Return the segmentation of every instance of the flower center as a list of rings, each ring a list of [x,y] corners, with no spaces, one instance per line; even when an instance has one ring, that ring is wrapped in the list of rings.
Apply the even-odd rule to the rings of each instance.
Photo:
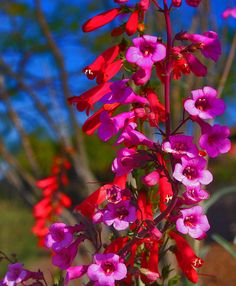
[[[205,111],[205,110],[209,109],[209,103],[206,97],[202,97],[202,98],[197,99],[195,103],[195,107],[201,111]]]
[[[176,142],[175,144],[174,142],[173,148],[176,152],[177,151],[181,152],[186,151],[186,144],[185,144],[182,142]]]
[[[116,216],[121,220],[128,216],[129,215],[129,211],[123,206],[116,209]]]
[[[183,175],[189,179],[192,180],[196,178],[197,178],[198,173],[196,169],[196,168],[189,166],[185,168],[183,172]]]
[[[150,55],[154,53],[154,47],[150,45],[146,44],[143,44],[140,48],[141,52],[143,53],[144,57],[148,57]]]
[[[196,220],[194,216],[189,216],[184,219],[184,224],[189,227],[194,227],[196,224]]]
[[[103,263],[102,264],[102,268],[106,275],[111,275],[115,270],[115,265],[113,263],[109,262],[105,262]]]

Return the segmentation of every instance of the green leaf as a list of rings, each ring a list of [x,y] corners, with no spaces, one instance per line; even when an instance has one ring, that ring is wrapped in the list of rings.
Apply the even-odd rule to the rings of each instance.
[[[231,187],[226,187],[219,190],[212,194],[210,198],[205,202],[204,201],[203,206],[206,212],[207,212],[209,208],[213,205],[222,197],[231,193],[236,192],[236,186],[229,186]]]
[[[179,282],[180,278],[180,276],[179,275],[175,275],[175,276],[171,278],[168,282],[168,286],[172,286],[177,284]]]
[[[219,235],[215,234],[213,235],[212,236],[213,240],[214,240],[220,245],[227,251],[236,259],[236,251],[233,247],[232,244]]]

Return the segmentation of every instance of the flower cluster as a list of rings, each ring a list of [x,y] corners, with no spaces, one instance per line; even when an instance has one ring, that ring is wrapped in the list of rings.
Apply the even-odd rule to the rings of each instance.
[[[207,166],[206,156],[214,158],[229,151],[231,145],[229,139],[229,127],[213,123],[214,119],[224,113],[225,109],[224,101],[218,97],[217,90],[209,86],[199,87],[184,96],[182,110],[184,115],[175,127],[172,121],[171,106],[171,82],[191,73],[199,77],[204,77],[207,73],[207,67],[198,59],[202,57],[217,62],[221,54],[221,46],[217,33],[208,30],[202,34],[194,34],[182,31],[172,36],[170,13],[173,7],[181,7],[182,0],[162,1],[141,0],[131,6],[128,0],[113,0],[119,6],[94,16],[82,26],[83,32],[91,32],[106,25],[115,19],[121,24],[111,31],[111,36],[116,38],[116,44],[105,50],[90,64],[83,68],[83,72],[88,79],[96,81],[95,86],[79,95],[68,99],[69,103],[75,105],[78,111],[85,111],[89,117],[83,125],[82,130],[89,135],[96,133],[102,141],[113,140],[117,153],[111,167],[114,177],[113,181],[100,187],[80,204],[75,207],[76,218],[79,222],[73,226],[54,221],[47,231],[45,223],[53,214],[61,211],[61,206],[69,206],[71,202],[58,191],[61,185],[67,185],[67,178],[64,171],[68,166],[66,160],[54,170],[49,178],[40,181],[36,184],[44,190],[44,198],[34,209],[35,216],[38,220],[35,232],[45,238],[45,244],[52,252],[52,263],[65,272],[64,285],[85,275],[90,281],[88,285],[102,286],[135,285],[141,280],[145,285],[155,282],[159,285],[166,283],[170,270],[163,269],[159,261],[167,251],[171,251],[176,258],[180,269],[191,282],[198,283],[198,274],[196,269],[202,266],[203,260],[196,255],[187,241],[188,236],[194,239],[203,239],[210,227],[208,220],[200,203],[210,196],[204,187],[212,182],[213,177]],[[166,42],[158,35],[146,34],[145,17],[151,9],[151,5],[155,6],[157,14],[165,18],[166,28]],[[75,259],[84,240],[91,242],[94,249],[90,261],[79,265]],[[188,123],[199,125],[201,130],[200,139],[185,133],[182,128]],[[197,7],[202,0],[185,0],[190,7]],[[101,235],[104,227],[112,231],[111,236]],[[25,278],[24,273],[17,276],[20,280]],[[167,246],[168,239],[172,247]],[[133,36],[131,40],[126,36]]]
[[[48,227],[62,212],[64,208],[69,208],[71,205],[71,199],[63,192],[63,188],[69,183],[68,179],[67,172],[71,167],[70,163],[66,158],[60,157],[55,157],[50,176],[44,179],[37,181],[36,186],[43,190],[43,198],[34,206],[33,211],[33,215],[35,219],[35,224],[32,229],[33,233],[39,238],[39,245],[44,246],[45,237],[48,232]]]

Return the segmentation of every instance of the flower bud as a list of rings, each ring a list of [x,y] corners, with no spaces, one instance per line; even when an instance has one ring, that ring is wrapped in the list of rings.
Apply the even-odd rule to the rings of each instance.
[[[200,4],[201,0],[186,0],[186,3],[191,6],[194,7],[196,7]]]
[[[182,4],[182,0],[172,0],[172,5],[175,7],[180,7]]]

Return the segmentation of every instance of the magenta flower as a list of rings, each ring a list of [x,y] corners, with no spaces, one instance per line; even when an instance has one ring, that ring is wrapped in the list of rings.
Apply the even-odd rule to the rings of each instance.
[[[209,156],[213,158],[219,155],[220,154],[226,153],[230,150],[231,146],[231,143],[228,137],[230,135],[230,131],[228,127],[215,124],[217,125],[211,126],[209,125],[208,129],[204,132],[200,138],[199,144],[202,149],[205,149]]]
[[[184,200],[184,204],[195,204],[200,202],[209,198],[209,195],[207,191],[202,189],[200,186],[187,186],[187,190],[183,193]]]
[[[107,94],[102,98],[102,102],[105,103],[109,104],[117,102],[120,103],[125,104],[136,103],[147,104],[148,102],[146,98],[139,96],[133,92],[132,88],[128,86],[127,85],[128,79],[124,79],[122,80],[116,81],[110,86],[111,92]]]
[[[100,126],[98,129],[98,136],[104,141],[108,141],[111,137],[116,135],[119,131],[120,129],[124,127],[126,120],[128,120],[134,117],[134,112],[125,112],[117,115],[113,117],[110,117],[108,112],[106,111],[104,111],[100,116],[101,125]]]
[[[115,281],[117,280],[121,280],[126,277],[127,273],[127,269],[125,265],[125,264],[120,262],[120,258],[118,255],[111,253],[107,253],[109,254],[98,254],[94,255],[94,263],[89,266],[88,269],[87,274],[89,278],[93,281],[97,281],[98,282],[94,285],[101,286],[115,286]]]
[[[52,248],[53,250],[57,252],[64,248],[69,246],[72,243],[73,239],[73,234],[69,229],[66,224],[62,223],[53,223],[49,228],[49,232],[46,237],[45,242],[45,243],[48,248]]]
[[[157,185],[159,181],[160,177],[159,173],[156,171],[154,171],[142,177],[142,182],[149,187],[151,187]]]
[[[78,250],[78,246],[84,239],[84,237],[80,236],[76,241],[66,248],[64,248],[54,254],[52,261],[53,265],[54,265],[62,269],[66,269],[70,267],[76,255]]]
[[[229,9],[227,9],[223,12],[222,17],[225,19],[229,17],[231,17],[236,18],[236,7]]]
[[[136,208],[131,204],[129,200],[125,200],[127,201],[122,201],[116,204],[112,204],[112,203],[107,204],[106,209],[104,212],[103,219],[104,223],[109,226],[113,225],[113,227],[117,230],[124,230],[128,228],[130,223],[134,222],[136,219]]]
[[[137,152],[133,149],[126,148],[122,148],[117,152],[117,156],[114,160],[112,164],[112,170],[117,176],[121,176],[129,173],[134,169],[144,166],[146,163],[152,159],[149,154],[145,151],[141,150]]]
[[[212,119],[215,117],[224,113],[225,107],[224,101],[222,99],[218,99],[217,96],[217,91],[214,89],[210,87],[207,86],[202,89],[194,90],[191,92],[193,97],[193,99],[187,99],[184,104],[184,107],[187,112],[192,115],[200,117],[202,119]]]
[[[181,158],[182,164],[178,163],[175,166],[173,176],[176,180],[181,182],[186,186],[197,186],[201,184],[206,185],[210,183],[213,179],[212,175],[208,170],[204,170],[204,169],[206,165],[206,160],[201,157],[198,157],[191,159],[187,157],[183,157]]]
[[[27,278],[28,271],[24,269],[23,270],[23,265],[20,263],[16,263],[12,264],[9,264],[8,266],[8,270],[4,278],[3,279],[3,285],[12,286],[14,286],[21,282]]]
[[[199,34],[191,34],[185,33],[183,37],[188,40],[194,43],[201,44],[200,49],[202,54],[207,58],[209,58],[215,61],[216,62],[219,58],[222,52],[220,42],[218,38],[218,34],[216,32],[212,31],[208,31],[208,32],[203,33],[203,35]]]
[[[123,142],[126,146],[130,146],[144,145],[150,148],[152,150],[155,144],[155,143],[149,139],[144,135],[140,132],[134,129],[137,127],[137,124],[133,122],[131,122],[126,126],[116,142],[117,144],[121,144]]]
[[[132,78],[134,82],[137,86],[143,85],[147,83],[151,76],[151,73],[152,69],[148,67],[149,68],[141,68],[136,72],[132,75]]]
[[[176,223],[176,227],[179,232],[184,234],[188,234],[192,237],[196,239],[200,239],[204,238],[206,234],[205,233],[209,230],[210,226],[207,217],[203,213],[203,208],[200,206],[195,206],[193,207],[188,209],[184,209],[180,211],[181,215],[181,217],[177,219]]]
[[[78,265],[80,266],[75,266],[69,267],[66,271],[65,281],[65,285],[66,285],[72,280],[77,279],[84,275],[87,271],[88,267],[87,265]]]
[[[194,7],[198,7],[199,3],[200,5],[201,0],[186,0],[186,3],[191,6]]]
[[[166,152],[171,153],[177,158],[179,158],[184,155],[186,155],[191,158],[198,156],[198,150],[195,144],[193,144],[193,138],[192,136],[182,135],[175,135],[169,137],[169,141],[164,142],[162,145],[162,150]]]
[[[119,203],[122,199],[122,192],[121,188],[115,185],[111,186],[113,187],[107,189],[106,192],[107,193],[106,196],[107,201],[111,203]]]
[[[166,47],[162,44],[157,42],[157,37],[152,36],[148,35],[144,35],[144,36],[136,38],[133,39],[134,47],[129,47],[126,54],[126,58],[128,62],[134,63],[141,67],[145,69],[148,68],[150,69],[154,63],[160,61],[165,58],[166,54]]]

